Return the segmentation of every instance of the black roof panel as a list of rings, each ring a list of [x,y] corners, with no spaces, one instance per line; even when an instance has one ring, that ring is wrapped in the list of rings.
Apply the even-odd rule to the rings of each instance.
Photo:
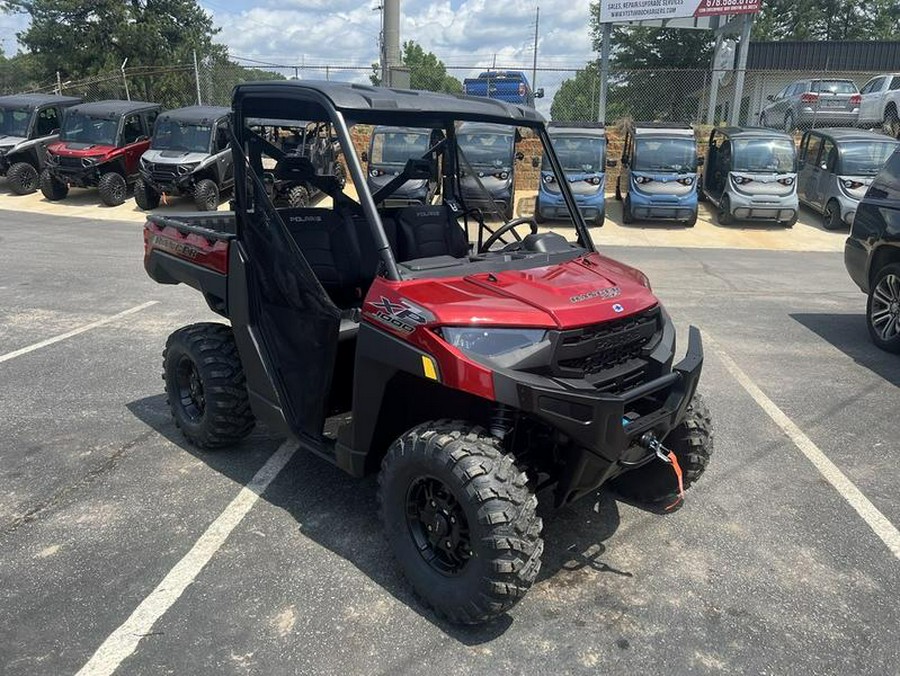
[[[785,139],[793,141],[793,137],[786,133],[774,129],[763,127],[722,127],[715,130],[732,138],[743,137],[772,138]]]
[[[520,124],[534,126],[543,122],[544,118],[532,108],[507,103],[487,98],[420,91],[384,88],[329,81],[289,81],[254,82],[238,84],[233,91],[235,109],[242,107],[242,102],[249,99],[248,115],[278,117],[274,112],[277,107],[288,110],[293,106],[290,99],[329,103],[345,115],[350,123],[355,122],[404,126],[436,126],[452,120],[467,120],[506,124]]]
[[[67,106],[81,103],[82,99],[78,97],[60,96],[48,94],[40,94],[26,93],[4,96],[0,96],[0,105],[14,106],[19,107],[36,107],[49,104],[58,104]]]
[[[160,119],[170,119],[185,122],[212,122],[225,116],[230,113],[230,108],[218,106],[190,106],[166,111],[160,115]]]
[[[822,135],[827,136],[837,141],[848,141],[852,140],[863,141],[873,141],[896,142],[896,140],[884,134],[867,130],[848,128],[818,128],[813,131]]]
[[[114,100],[105,100],[101,101],[80,104],[73,109],[87,114],[96,115],[121,115],[153,108],[159,109],[161,106],[158,104],[140,101]]]

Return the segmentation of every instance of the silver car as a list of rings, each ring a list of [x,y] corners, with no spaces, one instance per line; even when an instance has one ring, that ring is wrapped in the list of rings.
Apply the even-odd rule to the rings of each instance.
[[[832,126],[856,126],[858,122],[861,97],[857,85],[850,79],[811,79],[794,82],[776,94],[766,97],[770,102],[761,112],[759,118],[760,126],[778,128],[790,133],[796,128],[805,129]]]
[[[852,225],[859,201],[863,197],[874,178],[900,142],[878,133],[851,129],[817,129],[806,132],[801,141],[799,156],[798,194],[802,203],[823,214],[823,227],[832,230]]]

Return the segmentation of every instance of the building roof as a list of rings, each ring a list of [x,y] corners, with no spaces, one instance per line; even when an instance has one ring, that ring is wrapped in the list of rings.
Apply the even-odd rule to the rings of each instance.
[[[776,42],[750,42],[747,63],[747,70],[780,70],[813,71],[824,74],[830,71],[855,71],[886,72],[900,70],[900,41],[780,41]]]
[[[866,130],[849,128],[816,128],[815,132],[831,138],[837,141],[861,141],[898,142],[894,139],[881,133]]]
[[[170,119],[185,122],[201,122],[212,123],[230,113],[229,107],[211,106],[191,106],[189,107],[170,110],[160,115],[160,119]]]
[[[49,104],[58,104],[66,106],[81,103],[82,99],[79,97],[59,96],[50,94],[29,93],[3,96],[0,96],[0,105],[27,108],[37,107]]]
[[[72,108],[72,110],[95,116],[107,116],[114,117],[148,109],[156,108],[160,108],[159,104],[141,101],[113,100],[104,100],[100,101],[80,104]]]
[[[323,103],[324,99],[347,117],[349,122],[423,127],[438,126],[454,120],[464,120],[537,126],[545,119],[532,108],[487,98],[420,91],[374,87],[366,85],[326,81],[288,80],[256,82],[238,84],[233,91],[234,108],[251,117],[282,117],[296,115],[302,116],[307,106],[298,106],[298,102]]]

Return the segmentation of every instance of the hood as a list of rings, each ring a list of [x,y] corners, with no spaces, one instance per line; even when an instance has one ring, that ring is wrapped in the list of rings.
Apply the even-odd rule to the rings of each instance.
[[[597,254],[590,254],[562,264],[529,269],[477,274],[459,278],[421,280],[417,285],[404,284],[404,296],[433,314],[440,325],[528,326],[546,328],[574,328],[622,318],[645,310],[659,303],[651,291],[641,282],[646,278],[639,271]],[[434,285],[442,286],[438,292]]]
[[[67,141],[58,141],[48,145],[48,150],[57,155],[68,157],[92,157],[105,155],[118,149],[111,145],[82,143]]]
[[[197,163],[201,162],[210,157],[209,153],[203,152],[195,152],[176,150],[160,150],[151,148],[144,153],[142,157],[147,162],[151,162],[157,164],[168,164],[175,165]]]
[[[7,149],[11,147],[15,146],[27,140],[25,137],[12,136],[6,135],[0,135],[0,148]]]

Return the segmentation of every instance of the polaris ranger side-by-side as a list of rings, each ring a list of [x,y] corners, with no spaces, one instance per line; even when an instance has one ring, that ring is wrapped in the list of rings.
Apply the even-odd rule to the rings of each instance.
[[[10,189],[21,196],[37,191],[40,174],[46,162],[46,146],[58,137],[65,109],[81,102],[81,98],[41,94],[20,94],[0,97],[0,175],[5,175]]]
[[[204,448],[224,447],[245,437],[258,419],[274,432],[297,439],[302,447],[356,476],[379,472],[379,495],[384,528],[400,566],[421,598],[453,622],[477,623],[505,612],[524,596],[538,575],[543,547],[537,494],[563,506],[609,483],[626,498],[672,510],[705,469],[713,447],[709,414],[696,391],[703,360],[700,331],[690,328],[685,357],[675,362],[675,327],[642,273],[597,252],[541,118],[533,109],[489,100],[337,83],[301,81],[239,84],[234,90],[232,124],[235,159],[235,212],[171,218],[151,214],[145,227],[145,268],[159,283],[186,283],[202,292],[210,308],[231,323],[199,323],[176,330],[167,340],[163,366],[166,393],[175,421],[190,442]],[[577,242],[540,230],[530,216],[489,225],[461,188],[461,167],[473,164],[457,140],[458,121],[481,122],[525,131],[539,139],[573,220]],[[359,199],[344,194],[337,176],[317,173],[308,158],[291,156],[249,128],[248,119],[289,117],[333,123]],[[396,177],[373,193],[352,144],[351,126],[391,124],[440,130],[420,158],[410,158]],[[275,208],[261,178],[273,160],[276,179],[311,181],[332,198],[326,208]],[[392,192],[408,181],[430,176],[436,158],[441,169],[440,204],[384,207]]]
[[[224,107],[204,106],[193,106],[164,112],[157,119],[149,148],[140,159],[139,176],[133,188],[136,204],[143,210],[155,209],[159,204],[163,194],[175,197],[185,195],[192,197],[197,208],[202,211],[217,210],[221,192],[231,188],[234,179],[233,158],[229,145],[229,134],[227,124],[229,109]]]
[[[117,206],[125,201],[129,189],[138,177],[139,160],[149,146],[155,120],[161,109],[158,104],[136,101],[107,100],[73,106],[67,110],[59,140],[48,145],[47,163],[40,179],[41,192],[50,201],[65,199],[71,186],[86,188],[97,187],[102,201],[108,206]]]

